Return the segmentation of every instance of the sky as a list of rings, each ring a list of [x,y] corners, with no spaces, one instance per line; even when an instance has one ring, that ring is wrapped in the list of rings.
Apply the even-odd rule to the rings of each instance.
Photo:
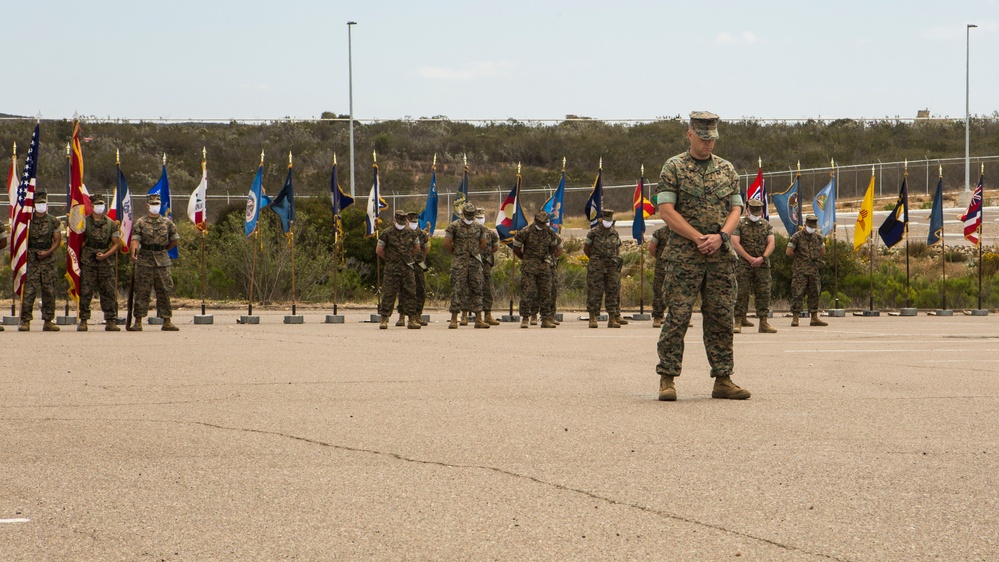
[[[999,112],[999,0],[820,2],[804,1],[715,2],[510,0],[502,2],[370,0],[192,1],[31,0],[7,3],[0,46],[10,65],[0,99],[0,113],[60,119],[75,115],[133,119],[250,119],[317,118],[324,112],[349,113],[348,59],[353,61],[354,116],[358,119],[389,119],[446,116],[455,120],[560,119],[570,114],[608,120],[672,118],[696,110],[710,110],[729,120],[750,117],[783,119],[913,117],[923,108],[935,116],[961,118],[965,112],[966,24],[979,25],[970,31],[970,112],[981,116]],[[358,22],[352,29],[348,57],[348,21]]]

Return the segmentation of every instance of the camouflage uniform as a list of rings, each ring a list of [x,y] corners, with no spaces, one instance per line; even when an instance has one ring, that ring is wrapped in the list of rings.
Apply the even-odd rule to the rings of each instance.
[[[420,245],[420,251],[419,255],[413,257],[414,263],[413,267],[415,284],[415,308],[413,314],[418,316],[422,316],[426,299],[425,270],[427,266],[423,259],[423,253],[426,249],[429,243],[429,234],[423,230],[418,228],[410,231],[417,239]],[[399,314],[406,314],[404,310],[401,298],[396,309]]]
[[[480,243],[488,239],[487,229],[473,221],[466,225],[461,218],[448,226],[445,232],[445,238],[450,239],[453,249],[450,277],[452,291],[449,311],[453,314],[465,311],[476,313],[482,311],[483,295],[483,279]],[[472,213],[474,219],[474,206],[472,206]]]
[[[491,272],[495,264],[494,251],[499,245],[499,234],[495,231],[484,227],[488,238],[485,250],[482,251],[483,293],[483,312],[490,313],[493,307],[493,285]]]
[[[666,270],[666,263],[665,252],[670,231],[667,226],[663,226],[655,231],[652,236],[656,246],[655,262],[653,288],[652,317],[660,319],[664,317],[666,306],[666,296],[667,290],[665,286]]]
[[[747,314],[750,292],[754,293],[757,318],[764,319],[768,317],[772,290],[772,279],[769,257],[765,257],[762,266],[754,267],[744,260],[740,259],[738,267],[738,295],[735,312],[736,318],[744,318]],[[752,257],[759,257],[763,255],[768,243],[768,237],[773,235],[773,228],[764,218],[754,222],[747,217],[742,217],[732,236],[739,236],[739,241],[744,250]]]
[[[413,253],[414,248],[420,246],[420,237],[408,228],[398,229],[393,225],[381,231],[378,235],[378,246],[383,248],[385,264],[381,286],[382,294],[378,309],[379,314],[383,317],[390,316],[398,295],[400,311],[408,316],[415,316],[417,307],[416,280],[414,268],[416,268],[416,257]]]
[[[668,320],[663,326],[657,347],[660,360],[656,368],[657,374],[675,377],[681,375],[685,336],[695,300],[699,294],[702,300],[703,340],[713,377],[731,377],[734,368],[733,349],[733,312],[737,293],[735,271],[737,257],[729,243],[725,241],[714,255],[703,255],[692,241],[671,231],[665,252],[668,315]],[[712,154],[706,165],[697,163],[688,150],[669,159],[662,169],[656,195],[657,205],[673,203],[676,211],[694,228],[705,235],[719,233],[733,207],[742,207],[742,201],[738,185],[738,175],[730,162]]]
[[[134,293],[134,316],[140,320],[148,315],[151,290],[155,290],[157,316],[164,319],[169,319],[173,316],[170,299],[174,286],[172,275],[172,263],[167,249],[171,242],[180,240],[175,224],[169,219],[161,215],[151,216],[147,214],[134,221],[132,232],[132,241],[140,243],[136,265]]]
[[[822,250],[824,242],[818,229],[810,235],[806,230],[801,230],[792,235],[787,246],[795,251],[792,263],[791,298],[791,310],[796,318],[801,310],[803,296],[807,294],[809,311],[817,314],[819,305],[819,296],[821,291],[819,269],[824,263],[822,259]]]
[[[84,242],[81,252],[80,269],[80,321],[88,321],[91,316],[91,303],[95,288],[99,293],[101,308],[106,323],[115,324],[117,317],[117,294],[115,284],[116,259],[112,255],[102,261],[97,260],[97,253],[105,253],[120,236],[117,223],[104,215],[98,221],[92,215],[85,218]]]
[[[514,238],[513,246],[522,250],[523,254],[521,277],[521,296],[519,310],[522,320],[540,312],[542,318],[554,319],[554,303],[550,297],[553,272],[552,266],[555,260],[552,254],[561,244],[560,237],[546,223],[541,225],[536,222],[519,230]]]
[[[591,320],[599,316],[602,302],[606,307],[609,318],[613,319],[620,315],[620,268],[622,261],[618,254],[621,242],[618,232],[614,227],[605,228],[601,223],[589,230],[583,245],[589,248],[589,261],[587,267],[587,309]]]
[[[23,295],[20,317],[22,323],[30,322],[33,318],[33,308],[36,295],[41,294],[41,315],[44,322],[52,322],[55,317],[55,301],[57,278],[55,267],[55,252],[44,259],[38,259],[38,253],[49,249],[52,245],[55,233],[60,232],[60,222],[48,213],[42,216],[34,215],[30,218],[26,274],[24,278]]]

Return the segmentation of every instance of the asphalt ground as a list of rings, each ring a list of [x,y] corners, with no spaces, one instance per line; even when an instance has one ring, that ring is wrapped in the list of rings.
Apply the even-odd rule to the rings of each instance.
[[[189,312],[178,312],[179,333],[34,332],[0,334],[4,367],[0,373],[0,558],[4,560],[297,560],[407,559],[538,560],[631,559],[692,560],[994,560],[999,549],[999,317],[831,318],[829,328],[789,327],[789,318],[775,318],[778,334],[736,334],[736,382],[754,393],[748,401],[713,400],[698,315],[686,339],[686,361],[677,403],[658,403],[655,345],[658,333],[649,322],[634,322],[618,330],[592,329],[573,317],[554,330],[503,325],[486,330],[447,330],[444,312],[434,312],[431,325],[418,331],[359,322],[371,312],[348,311],[345,325],[324,325],[322,311],[306,311],[304,325],[284,325],[281,312],[262,312],[261,325],[238,325],[236,311],[223,311],[211,326],[194,326]]]

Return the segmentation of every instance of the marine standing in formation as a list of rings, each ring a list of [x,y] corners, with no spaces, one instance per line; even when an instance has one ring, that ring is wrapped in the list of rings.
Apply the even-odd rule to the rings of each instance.
[[[112,258],[117,255],[121,244],[118,223],[105,216],[106,204],[103,196],[97,195],[92,198],[93,213],[85,219],[84,239],[80,259],[80,291],[79,312],[80,320],[76,330],[81,331],[88,331],[88,322],[91,317],[91,302],[96,288],[104,318],[106,331],[120,331],[117,325],[118,304],[115,282],[116,260]]]
[[[528,328],[530,316],[540,313],[542,320],[541,328],[555,328],[554,315],[554,302],[550,299],[553,268],[553,262],[563,252],[560,237],[549,226],[550,215],[543,210],[537,212],[534,218],[534,223],[518,231],[512,244],[514,254],[522,259],[520,307],[521,328]]]
[[[817,217],[813,215],[807,215],[805,228],[792,235],[787,244],[786,255],[793,258],[792,265],[791,296],[792,326],[798,326],[802,303],[802,297],[807,294],[809,311],[811,315],[810,326],[827,326],[828,324],[818,318],[819,297],[821,290],[819,271],[824,262],[825,250],[823,238],[817,227]]]
[[[422,327],[416,315],[416,295],[415,262],[420,250],[420,241],[418,235],[407,227],[407,213],[403,211],[396,211],[394,224],[379,232],[376,250],[377,256],[386,262],[381,287],[382,294],[378,309],[380,316],[380,329],[386,329],[397,297],[402,311],[407,315],[409,320],[405,327],[418,330]]]
[[[475,222],[482,227],[488,237],[485,248],[482,252],[481,257],[483,278],[482,285],[484,322],[492,326],[498,325],[501,323],[494,319],[491,313],[493,305],[493,294],[492,269],[495,263],[495,259],[494,254],[499,250],[499,236],[497,232],[485,226],[485,208],[476,208]]]
[[[29,331],[35,298],[40,292],[41,298],[41,314],[44,322],[42,331],[60,331],[59,327],[54,324],[55,312],[55,299],[57,278],[55,270],[55,259],[54,254],[61,242],[61,233],[59,220],[47,213],[47,192],[37,192],[34,197],[34,212],[29,222],[27,265],[22,294],[19,331]]]
[[[486,247],[488,236],[484,227],[475,222],[476,207],[470,203],[465,203],[462,207],[462,218],[451,223],[445,231],[444,249],[452,255],[450,278],[452,291],[449,310],[452,314],[448,329],[458,329],[458,314],[462,312],[476,314],[475,328],[489,328],[491,324],[485,323],[478,313],[482,311],[482,282],[483,278],[481,256]]]
[[[769,325],[768,321],[772,287],[770,260],[775,245],[772,227],[767,220],[762,220],[763,202],[754,198],[748,202],[749,214],[741,219],[731,237],[733,247],[740,258],[737,275],[738,285],[738,293],[733,328],[735,333],[741,333],[741,328],[754,326],[746,319],[750,292],[754,294],[756,311],[760,333],[775,333],[776,329]]]
[[[408,222],[408,227],[412,234],[419,240],[420,250],[416,257],[413,268],[415,281],[415,315],[418,322],[422,327],[428,325],[422,318],[426,299],[425,272],[427,268],[426,259],[429,249],[429,234],[419,228],[419,213],[409,212],[406,217]],[[395,325],[401,327],[406,325],[404,308],[401,298],[398,305],[399,318]]]
[[[589,259],[587,267],[587,308],[589,316],[589,328],[597,328],[599,312],[603,303],[608,313],[608,328],[620,328],[622,324],[620,314],[620,278],[622,259],[619,254],[622,242],[614,226],[613,210],[603,208],[600,222],[587,233],[583,246],[583,252]]]
[[[147,195],[148,213],[135,221],[132,228],[131,259],[135,263],[134,310],[135,319],[133,325],[125,328],[130,331],[142,331],[142,320],[148,313],[151,290],[155,290],[157,316],[163,320],[162,331],[176,331],[180,330],[172,322],[172,308],[170,300],[174,286],[171,259],[168,252],[178,245],[179,237],[175,224],[168,218],[160,215],[161,199],[158,194]]]
[[[656,195],[656,202],[661,216],[671,231],[666,250],[668,297],[668,318],[661,333],[657,348],[660,360],[656,368],[660,378],[659,400],[676,401],[675,378],[681,374],[685,335],[695,299],[700,294],[703,322],[703,340],[711,370],[710,374],[715,380],[711,396],[715,398],[744,399],[751,397],[749,391],[739,387],[730,379],[734,369],[733,348],[733,319],[736,296],[736,256],[728,242],[738,223],[743,204],[739,189],[738,176],[732,164],[712,153],[718,134],[718,115],[706,112],[693,112],[690,117],[687,135],[690,145],[688,150],[669,159],[662,169]]]
[[[652,315],[654,328],[662,328],[663,320],[666,307],[666,298],[667,290],[665,286],[666,266],[665,252],[670,231],[668,226],[664,226],[654,231],[648,246],[648,250],[655,260],[653,287]]]

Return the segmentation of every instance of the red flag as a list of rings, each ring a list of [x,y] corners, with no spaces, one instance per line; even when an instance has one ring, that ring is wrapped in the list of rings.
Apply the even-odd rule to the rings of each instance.
[[[80,285],[80,265],[79,256],[84,241],[85,223],[86,216],[92,213],[92,205],[89,196],[83,183],[84,165],[79,135],[81,122],[77,121],[74,126],[70,167],[70,196],[69,211],[67,215],[67,222],[69,233],[67,247],[67,271],[66,276],[69,282],[69,298],[78,301]]]
[[[979,240],[980,231],[982,226],[983,188],[984,175],[982,175],[979,182],[974,191],[972,199],[966,213],[959,218],[965,223],[964,230],[964,237],[977,247]]]
[[[747,190],[747,198],[745,210],[748,214],[748,201],[753,199],[760,200],[763,204],[763,218],[769,221],[769,204],[762,167],[758,167],[758,173],[754,181]]]

